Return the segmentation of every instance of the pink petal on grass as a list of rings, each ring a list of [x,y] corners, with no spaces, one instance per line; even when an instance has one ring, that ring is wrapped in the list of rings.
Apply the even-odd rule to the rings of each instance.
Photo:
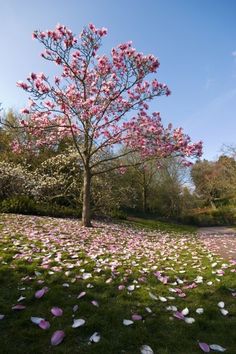
[[[50,328],[50,323],[47,321],[43,319],[44,320],[41,320],[39,324],[38,324],[41,329],[46,330]]]
[[[99,307],[99,305],[97,301],[95,300],[91,301],[91,302],[94,306]]]
[[[35,292],[35,298],[39,298],[38,299],[44,296],[45,292],[45,289],[43,288]]]
[[[0,320],[4,319],[5,315],[1,314],[0,315]]]
[[[137,321],[142,320],[142,316],[137,314],[133,314],[132,316],[132,320],[135,321]]]
[[[63,340],[65,336],[65,335],[64,331],[60,330],[58,330],[54,332],[51,338],[51,345],[55,346],[60,344]]]
[[[57,307],[53,307],[51,310],[51,312],[54,316],[59,317],[63,315],[63,310],[61,308]]]
[[[210,352],[210,348],[208,344],[207,343],[199,342],[199,346],[203,352],[208,352],[206,353]]]
[[[181,312],[178,311],[174,313],[174,317],[178,318],[176,319],[184,320],[185,317],[184,316]]]
[[[120,290],[120,291],[125,289],[125,285],[122,285],[122,284],[118,286],[118,290]]]
[[[26,306],[19,304],[15,305],[12,307],[12,310],[23,310],[27,307]]]
[[[80,293],[77,297],[77,299],[79,299],[85,296],[86,294],[86,292],[84,291]]]

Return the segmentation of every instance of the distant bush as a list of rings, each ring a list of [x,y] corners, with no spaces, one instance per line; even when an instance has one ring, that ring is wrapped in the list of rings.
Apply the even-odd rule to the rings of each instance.
[[[31,215],[47,216],[56,217],[70,217],[77,218],[81,217],[81,209],[74,209],[67,207],[54,204],[49,204],[37,203],[32,199],[26,196],[19,196],[4,200],[0,204],[0,212],[7,213],[11,213]]]
[[[82,213],[81,209],[73,209],[69,207],[61,206],[54,204],[49,205],[47,204],[37,204],[37,215],[43,216],[47,216],[65,218],[80,218],[82,214]]]
[[[127,215],[124,211],[120,210],[114,210],[110,212],[110,216],[113,218],[122,220],[126,220],[127,219]]]
[[[184,223],[199,226],[219,226],[236,225],[236,208],[231,206],[225,206],[215,209],[207,209],[199,210],[195,213],[185,215],[180,218],[180,221]]]
[[[1,212],[7,213],[11,213],[32,214],[36,214],[37,208],[35,203],[33,200],[26,196],[16,196],[2,201],[0,207]]]
[[[0,199],[5,199],[12,198],[23,195],[26,196],[31,196],[33,191],[36,184],[33,174],[28,171],[24,166],[18,165],[11,163],[0,161]]]

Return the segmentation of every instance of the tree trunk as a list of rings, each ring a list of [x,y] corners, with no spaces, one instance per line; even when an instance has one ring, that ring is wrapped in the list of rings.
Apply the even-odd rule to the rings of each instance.
[[[90,202],[91,184],[91,175],[89,169],[85,169],[84,173],[83,182],[83,199],[82,218],[82,226],[88,227],[92,227],[91,221],[90,208]]]
[[[143,201],[142,199],[142,205],[143,213],[146,214],[147,208],[147,191],[146,186],[143,186],[142,197]]]
[[[145,170],[143,170],[142,181],[142,205],[143,213],[146,214],[147,206],[147,186],[146,179]]]

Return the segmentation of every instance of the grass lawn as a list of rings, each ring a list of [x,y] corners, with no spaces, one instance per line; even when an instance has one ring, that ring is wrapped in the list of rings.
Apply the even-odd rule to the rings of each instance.
[[[224,260],[212,254],[197,238],[193,229],[170,226],[164,224],[139,220],[121,224],[103,223],[95,222],[95,227],[91,229],[80,228],[79,221],[53,218],[0,214],[0,316],[0,332],[0,353],[7,354],[20,353],[29,354],[33,353],[130,354],[139,354],[143,345],[150,346],[154,354],[188,354],[203,353],[197,341],[223,346],[228,354],[236,353],[236,263]],[[56,330],[64,331],[65,336],[62,342],[56,346],[51,345],[51,337]],[[40,322],[41,327],[51,327],[43,329],[31,320],[32,315],[46,320]],[[101,339],[96,343],[89,339],[97,331]],[[228,311],[227,315],[222,314],[218,302],[224,302],[224,310]],[[131,321],[129,325],[123,324],[124,319]],[[54,316],[51,311],[55,306],[63,310],[54,309]],[[81,326],[73,328],[73,323]],[[75,319],[82,319],[86,322],[79,321]],[[21,305],[22,309],[17,309]]]

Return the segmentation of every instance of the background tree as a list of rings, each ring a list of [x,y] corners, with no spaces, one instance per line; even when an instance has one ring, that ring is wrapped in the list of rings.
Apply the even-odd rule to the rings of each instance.
[[[235,197],[236,193],[236,162],[233,158],[225,156],[221,156],[217,161],[210,161],[204,160],[195,164],[192,168],[191,174],[196,190],[197,194],[202,198],[205,203],[205,205],[209,205],[215,208],[217,204],[224,202],[231,199]]]
[[[227,156],[232,157],[235,161],[236,159],[236,145],[232,144],[228,145],[224,144],[221,150],[222,150],[222,154],[225,156]]]
[[[81,208],[82,171],[81,161],[78,156],[77,152],[70,148],[71,149],[64,150],[63,153],[58,153],[56,156],[50,157],[41,163],[34,171],[34,177],[37,183],[34,189],[34,196],[37,201],[49,203],[55,203],[64,206],[68,206],[76,208]]]
[[[144,215],[150,210],[150,200],[152,193],[153,188],[156,183],[156,179],[158,171],[158,159],[142,159],[139,153],[135,152],[127,155],[126,159],[126,163],[130,166],[125,173],[126,178],[125,179],[127,185],[131,185],[136,191],[136,201],[135,205],[141,210]]]
[[[169,218],[176,218],[182,214],[184,206],[184,190],[188,187],[186,187],[189,182],[189,177],[188,168],[181,163],[177,158],[169,158],[160,161],[160,166],[156,174],[156,186],[152,192],[152,198],[150,206],[151,210],[159,215]]]
[[[52,82],[42,73],[38,74],[32,73],[27,79],[27,83],[19,81],[17,85],[29,93],[31,97],[29,107],[22,110],[22,114],[28,114],[29,118],[21,121],[21,125],[30,137],[26,147],[32,150],[36,151],[44,146],[57,145],[60,140],[66,136],[70,136],[82,162],[83,168],[83,203],[82,222],[84,226],[91,226],[90,212],[91,178],[111,170],[127,166],[122,160],[125,155],[131,151],[139,151],[142,158],[165,157],[173,155],[178,155],[183,158],[188,157],[197,157],[201,155],[202,143],[192,144],[190,138],[184,134],[182,129],[172,129],[171,124],[167,128],[163,127],[159,113],[148,114],[148,102],[157,96],[170,94],[168,87],[164,84],[159,83],[156,78],[149,80],[144,80],[148,75],[156,72],[159,66],[158,60],[152,55],[144,55],[136,51],[131,42],[121,44],[112,49],[110,56],[98,55],[102,37],[108,32],[105,28],[98,29],[92,23],[81,32],[80,39],[75,37],[69,29],[59,24],[56,29],[45,32],[39,31],[33,32],[33,38],[38,40],[46,48],[41,57],[54,63],[62,69],[61,76],[56,76]],[[116,153],[111,157],[104,157],[103,152],[116,146]],[[117,148],[117,144],[124,144],[129,149],[125,153]],[[14,150],[19,151],[22,146],[15,140]],[[113,161],[113,166],[107,169],[107,161]]]

